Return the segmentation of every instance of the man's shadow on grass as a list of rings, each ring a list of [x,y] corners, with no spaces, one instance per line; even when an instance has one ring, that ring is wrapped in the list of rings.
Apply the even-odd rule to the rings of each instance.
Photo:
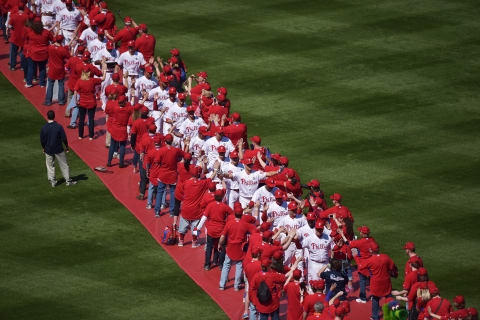
[[[87,178],[86,174],[78,174],[80,175],[73,176],[72,175],[71,180],[75,181],[88,180],[88,176]],[[58,181],[56,185],[57,186],[64,184],[67,181],[63,178],[59,180]]]

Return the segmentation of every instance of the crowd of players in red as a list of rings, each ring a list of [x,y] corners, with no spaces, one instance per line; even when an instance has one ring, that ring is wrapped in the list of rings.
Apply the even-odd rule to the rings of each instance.
[[[204,270],[217,266],[222,270],[219,289],[225,291],[230,268],[235,265],[234,290],[245,290],[245,319],[278,319],[280,299],[284,296],[288,300],[287,319],[349,319],[350,303],[353,292],[353,274],[358,272],[360,291],[356,303],[365,303],[369,297],[372,301],[372,319],[380,319],[380,299],[392,305],[405,300],[410,319],[477,319],[477,309],[466,308],[464,298],[458,295],[454,300],[455,312],[448,300],[440,297],[438,288],[429,278],[422,260],[415,252],[415,245],[409,241],[404,247],[407,257],[402,290],[392,290],[391,278],[399,276],[397,267],[387,255],[379,252],[379,247],[366,226],[358,227],[358,237],[354,233],[354,218],[337,192],[329,197],[333,205],[329,208],[318,179],[302,185],[297,172],[289,166],[288,158],[272,152],[263,145],[258,135],[247,140],[247,127],[237,112],[231,112],[226,88],[218,88],[215,95],[204,71],[190,76],[178,50],[174,48],[168,61],[154,58],[155,40],[144,24],[138,25],[129,17],[124,18],[124,29],[117,29],[114,16],[105,1],[39,0],[1,0],[2,28],[5,41],[10,42],[10,69],[17,70],[17,55],[28,88],[34,85],[47,86],[44,105],[51,105],[55,80],[59,85],[58,101],[60,105],[67,103],[66,116],[71,117],[69,128],[78,128],[79,139],[83,138],[85,118],[88,114],[89,139],[95,136],[94,118],[99,103],[107,117],[107,166],[112,166],[113,158],[119,158],[119,168],[127,167],[123,159],[128,142],[134,151],[133,174],[140,174],[139,199],[159,217],[169,201],[168,211],[173,218],[173,236],[178,246],[184,246],[186,232],[192,232],[192,247],[199,247],[198,235],[205,229],[206,237]],[[170,201],[165,200],[166,192],[170,192]],[[63,86],[67,78],[67,96]]]

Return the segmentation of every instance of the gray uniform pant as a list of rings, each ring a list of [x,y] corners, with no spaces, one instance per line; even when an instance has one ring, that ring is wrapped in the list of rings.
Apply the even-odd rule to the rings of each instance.
[[[63,176],[68,183],[70,180],[69,166],[68,165],[65,152],[64,152],[59,153],[54,155],[50,155],[46,154],[46,158],[47,176],[49,181],[54,182],[56,181],[55,172],[55,159],[57,160],[61,171]]]

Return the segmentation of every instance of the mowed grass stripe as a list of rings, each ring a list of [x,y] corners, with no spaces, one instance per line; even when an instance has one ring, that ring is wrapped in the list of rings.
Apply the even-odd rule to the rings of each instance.
[[[46,179],[45,159],[39,143],[39,131],[45,120],[1,74],[0,79],[0,103],[1,111],[0,146],[4,152],[0,160],[1,188],[0,206],[2,210],[0,225],[0,240],[3,244],[0,257],[2,272],[0,284],[0,316],[6,319],[117,319],[151,319],[157,317],[164,319],[178,319],[180,309],[184,319],[196,319],[200,318],[225,319],[226,315],[177,265],[158,245],[133,215],[116,200],[93,172],[72,152],[68,156],[72,174],[82,179],[76,186],[68,188],[63,184],[53,190]]]

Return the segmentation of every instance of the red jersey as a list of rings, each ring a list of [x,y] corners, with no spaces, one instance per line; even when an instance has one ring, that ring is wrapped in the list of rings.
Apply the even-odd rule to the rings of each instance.
[[[247,240],[247,233],[256,233],[256,228],[252,225],[245,222],[240,219],[236,218],[226,224],[222,234],[227,238],[226,253],[231,260],[237,261],[242,260],[244,256],[243,247]]]
[[[392,290],[391,277],[395,274],[397,270],[395,265],[392,259],[388,255],[384,254],[373,254],[370,258],[364,259],[358,259],[356,256],[355,259],[360,269],[367,269],[371,272],[370,289],[372,295],[379,297],[384,297],[390,294]]]
[[[131,134],[136,134],[135,146],[135,150],[139,155],[142,151],[141,150],[141,138],[142,140],[144,134],[148,132],[147,125],[147,118],[144,119],[142,118],[138,119],[136,119],[133,123],[131,129]]]
[[[202,211],[205,210],[205,209],[209,203],[215,200],[214,197],[214,193],[208,190],[203,196],[200,203],[200,208],[201,206]]]
[[[12,32],[11,30],[10,35],[9,41],[19,47],[23,47],[25,39],[25,33],[24,35],[25,27],[25,23],[28,19],[28,14],[24,12],[17,12],[12,14],[11,13],[9,20],[9,24],[12,28]]]
[[[328,314],[320,313],[312,313],[305,319],[308,320],[331,320],[330,316]],[[344,318],[345,320],[347,319],[345,318]]]
[[[183,218],[187,220],[197,220],[201,218],[202,212],[200,206],[200,202],[208,188],[209,183],[213,180],[207,179],[201,180],[196,178],[192,178],[185,181],[181,187],[184,190],[181,190],[184,196],[182,200],[181,207],[181,213]]]
[[[211,105],[209,109],[208,116],[209,116],[213,114],[219,115],[220,120],[224,114],[227,118],[228,116],[228,109],[222,106],[218,105]]]
[[[406,275],[411,272],[413,271],[411,266],[410,264],[411,258],[409,258],[406,263],[405,268],[405,275]],[[423,267],[423,262],[421,258],[419,256],[415,255],[415,257],[419,259],[420,264],[419,267]]]
[[[119,48],[119,53],[121,54],[127,51],[128,49],[128,42],[134,40],[136,38],[138,31],[136,28],[129,26],[125,26],[122,30],[118,31],[114,38],[114,42],[118,42],[121,41],[121,44]]]
[[[155,145],[153,149],[152,149],[145,155],[144,160],[144,165],[147,169],[149,165],[149,180],[152,185],[157,186],[158,184],[158,173],[160,165],[154,161],[155,158],[161,147],[162,146],[159,146]]]
[[[208,235],[213,238],[220,238],[226,224],[226,220],[229,215],[233,214],[233,210],[229,206],[224,203],[216,200],[209,203],[206,208],[203,215],[207,218],[205,226],[206,226],[207,232]]]
[[[206,81],[205,83],[199,84],[198,84],[191,89],[191,96],[192,102],[195,102],[195,104],[198,104],[198,100],[201,94],[203,89],[207,89],[208,88],[208,84]]]
[[[113,109],[108,110],[106,109],[107,114],[109,114],[109,121],[110,133],[113,139],[117,141],[125,141],[128,139],[127,126],[130,116],[133,112],[133,108],[128,102],[123,108],[117,103],[113,105]]]
[[[351,248],[355,248],[359,250],[359,252],[357,258],[358,259],[362,260],[371,257],[371,253],[370,250],[374,245],[375,241],[373,238],[367,237],[369,238],[363,238],[356,240],[350,241],[349,244]],[[358,271],[363,274],[363,275],[368,276],[370,275],[368,270],[366,269],[362,269],[359,267]],[[323,211],[322,214],[324,213]]]
[[[65,68],[66,60],[70,58],[70,54],[67,47],[54,45],[50,45],[48,48],[48,78],[54,80],[60,80],[65,78]]]
[[[277,285],[284,283],[286,280],[285,275],[274,272],[266,272],[260,271],[254,275],[251,285],[250,283],[248,284],[252,286],[252,294],[253,300],[251,300],[255,306],[258,312],[263,313],[271,313],[275,311],[279,308],[280,302],[279,295],[277,289]],[[259,286],[262,281],[265,281],[270,290],[272,297],[270,301],[265,304],[259,303],[257,296],[257,291]]]
[[[301,302],[300,303],[301,297],[301,290],[299,282],[290,282],[283,288],[286,293],[288,303],[287,312],[287,320],[301,320],[303,316],[303,308]]]
[[[77,64],[83,63],[81,57],[75,56],[69,58],[66,64],[66,66],[70,71],[67,86],[69,90],[74,91],[75,85],[78,79],[80,78],[81,74],[81,69],[76,68]]]
[[[428,307],[430,307],[431,311],[436,314],[440,316],[445,316],[454,311],[449,301],[437,295],[429,300],[426,305],[424,309],[424,313],[427,320],[430,316],[428,312]]]
[[[155,145],[153,140],[155,135],[154,133],[153,133],[148,132],[144,133],[140,140],[140,144],[139,142],[140,148],[140,152],[138,153],[142,153],[147,154],[150,150],[154,148]]]
[[[238,142],[242,137],[244,142],[244,147],[246,146],[247,142],[247,125],[243,123],[233,123],[233,124],[223,127],[225,136],[227,137],[231,140],[233,145],[236,146]]]
[[[304,298],[303,305],[303,309],[307,314],[308,315],[314,313],[314,305],[318,302],[320,302],[324,304],[325,308],[328,307],[328,303],[327,303],[325,294],[324,294],[320,292],[315,292],[317,293],[310,294],[305,297]]]
[[[177,180],[177,168],[178,162],[184,157],[184,152],[180,149],[167,144],[159,150],[155,157],[154,162],[159,164],[158,177],[159,181],[165,184],[175,184]]]
[[[148,62],[150,58],[154,56],[154,52],[156,43],[155,37],[153,35],[144,33],[140,37],[135,40],[135,49],[143,54],[145,61],[147,61]]]
[[[417,282],[413,284],[407,297],[408,297],[408,304],[409,310],[413,310],[412,309],[415,301],[417,310],[421,310],[426,305],[427,301],[425,301],[421,300],[421,298],[417,296],[417,293],[418,289],[427,289],[431,292],[437,287],[433,281],[423,281],[421,282]]]
[[[96,99],[95,95],[96,91],[95,87],[102,83],[102,79],[98,78],[92,78],[85,80],[79,79],[76,84],[74,90],[79,94],[78,105],[87,109],[91,109],[96,107]]]
[[[341,248],[337,245],[334,246],[332,250],[333,256],[334,259],[341,260],[349,260],[353,259],[351,252],[351,249],[349,245],[344,244]]]
[[[177,165],[177,183],[174,195],[175,199],[179,200],[183,199],[183,188],[182,186],[184,182],[185,181],[193,176],[190,170],[193,166],[190,166],[188,171],[185,167],[185,166],[184,162],[179,162]]]
[[[260,170],[264,171],[263,170],[263,169],[260,164],[260,163],[257,158],[257,154],[260,153],[262,157],[262,160],[265,161],[266,159],[264,152],[264,148],[260,148],[262,149],[253,149],[255,150],[248,149],[244,151],[243,157],[244,159],[248,158],[252,158],[255,157],[255,161],[253,165],[253,169],[257,171]]]
[[[253,284],[253,279],[256,273],[261,272],[261,262],[258,260],[249,259],[249,260],[244,259],[243,265],[243,269],[246,277],[249,284]],[[248,294],[251,302],[252,301],[253,303],[253,297],[251,296],[252,292],[252,285],[249,285],[249,289]]]
[[[415,270],[406,275],[404,281],[403,285],[403,289],[410,291],[410,290],[415,283],[417,282],[418,276],[418,272],[419,271]]]
[[[44,28],[40,34],[35,33],[32,29],[27,29],[26,37],[26,41],[28,42],[30,57],[33,61],[44,61],[48,59],[48,51],[49,41],[53,40],[52,33],[45,29]]]

